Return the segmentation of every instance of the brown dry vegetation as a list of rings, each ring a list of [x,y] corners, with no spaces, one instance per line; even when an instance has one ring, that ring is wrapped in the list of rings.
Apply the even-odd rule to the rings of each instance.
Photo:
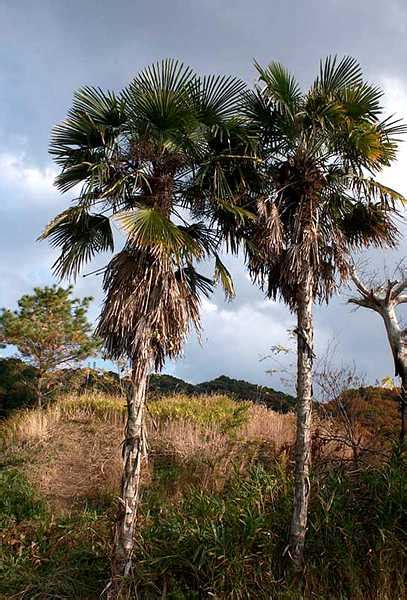
[[[138,524],[135,580],[139,596],[130,593],[129,598],[210,598],[242,600],[249,597],[285,599],[393,600],[405,592],[403,560],[403,493],[401,467],[391,465],[388,442],[353,418],[354,429],[364,445],[358,449],[358,465],[355,469],[353,450],[344,422],[330,414],[316,415],[313,443],[315,466],[306,590],[302,596],[295,583],[286,579],[284,552],[292,499],[292,473],[295,420],[293,414],[281,414],[250,403],[235,402],[224,395],[189,397],[182,394],[149,402],[149,451],[143,467],[143,497]],[[2,423],[0,440],[6,467],[0,492],[6,526],[1,536],[4,552],[0,549],[0,598],[48,600],[53,598],[97,600],[107,580],[114,499],[117,495],[120,472],[120,455],[125,413],[123,398],[92,393],[82,396],[65,396],[45,410],[21,411]],[[386,457],[366,450],[368,445],[386,449]]]
[[[27,477],[55,509],[66,509],[93,501],[110,500],[117,493],[121,469],[121,445],[124,423],[124,401],[118,397],[94,393],[81,396],[66,395],[44,411],[31,410],[23,411],[10,418],[3,428],[3,442],[17,451],[23,449],[33,451],[32,458],[23,468]],[[191,399],[181,394],[152,402],[148,419],[148,453],[143,471],[143,485],[148,485],[154,466],[178,468],[177,491],[184,489],[186,483],[198,483],[205,490],[221,490],[233,469],[238,468],[242,473],[259,460],[266,464],[282,453],[291,456],[295,433],[295,419],[293,413],[283,414],[249,403],[241,406],[247,410],[241,423],[234,424],[225,431],[219,422],[206,422],[187,408],[191,403]],[[381,435],[372,432],[372,418],[376,413],[381,417],[386,407],[369,404],[365,397],[360,401],[352,396],[350,425],[337,414],[333,416],[333,407],[322,416],[315,417],[313,440],[313,454],[320,462],[365,460],[370,463],[375,459],[382,459],[389,437],[389,426],[393,432],[397,429],[394,401],[386,397],[386,403],[393,402],[389,410],[391,425],[380,429]],[[225,402],[240,406],[222,395],[196,397],[193,401],[209,414],[216,413],[218,404]],[[176,490],[169,484],[166,493],[177,494]]]
[[[66,396],[42,412],[35,410],[23,411],[10,418],[3,432],[3,440],[16,451],[23,449],[33,451],[32,458],[23,468],[27,478],[44,496],[54,509],[62,510],[94,500],[109,499],[117,492],[121,469],[121,444],[124,422],[123,402],[118,398],[97,394],[90,394],[80,397]],[[293,444],[295,420],[293,414],[280,414],[260,406],[247,404],[247,413],[241,425],[233,426],[233,433],[222,430],[218,423],[199,423],[183,411],[185,396],[179,395],[158,402],[180,408],[178,418],[168,418],[160,415],[161,409],[153,403],[148,420],[149,453],[145,460],[144,485],[148,484],[153,464],[175,466],[184,471],[185,478],[177,479],[179,489],[184,488],[186,477],[190,483],[200,483],[203,489],[221,489],[231,472],[231,467],[238,464],[242,472],[259,457],[266,461],[282,451],[286,451]],[[222,395],[197,397],[196,402],[209,411],[225,400]]]

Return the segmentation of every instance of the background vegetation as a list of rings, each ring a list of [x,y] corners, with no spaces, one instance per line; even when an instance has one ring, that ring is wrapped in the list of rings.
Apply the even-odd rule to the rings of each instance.
[[[303,587],[286,573],[287,562],[284,552],[287,543],[292,499],[294,415],[275,412],[250,402],[237,402],[224,395],[190,396],[181,394],[152,399],[148,402],[150,451],[142,479],[143,498],[136,538],[136,565],[123,597],[183,599],[204,598],[265,598],[288,599],[314,598],[391,600],[404,597],[407,559],[405,459],[395,456],[392,445],[398,434],[398,422],[389,420],[384,434],[378,389],[350,392],[350,406],[357,405],[362,439],[358,468],[354,467],[351,449],[338,441],[335,432],[344,434],[340,419],[332,415],[318,416],[313,435],[315,487],[311,503],[309,535],[307,539],[308,564]],[[0,475],[0,520],[2,528],[0,566],[0,597],[7,599],[98,598],[108,578],[112,520],[120,473],[119,443],[125,416],[125,405],[121,396],[96,393],[64,396],[45,409],[19,410],[3,422],[1,432],[3,460]],[[323,439],[322,432],[329,429],[332,439]],[[384,402],[388,402],[390,392],[382,392]]]

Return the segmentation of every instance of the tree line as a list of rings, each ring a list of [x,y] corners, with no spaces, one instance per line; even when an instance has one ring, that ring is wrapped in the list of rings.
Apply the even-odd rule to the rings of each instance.
[[[274,62],[264,67],[256,63],[258,81],[252,89],[235,77],[216,75],[202,76],[175,60],[165,60],[144,69],[119,93],[86,86],[76,93],[66,119],[54,127],[49,150],[60,170],[55,186],[63,193],[76,191],[74,203],[50,222],[40,237],[61,250],[53,270],[58,277],[75,279],[89,261],[98,253],[114,253],[101,270],[105,297],[96,332],[108,357],[130,362],[132,388],[127,397],[127,420],[123,444],[123,471],[112,553],[112,576],[106,595],[117,598],[123,576],[128,575],[132,566],[133,540],[145,439],[145,401],[150,373],[161,370],[166,360],[178,357],[190,328],[200,329],[200,301],[219,283],[229,299],[234,295],[233,281],[221,258],[222,250],[242,256],[254,285],[260,286],[270,300],[282,299],[297,317],[295,333],[297,341],[297,420],[294,503],[287,554],[296,573],[303,570],[310,484],[314,347],[313,307],[316,302],[328,302],[339,286],[353,274],[353,251],[370,246],[394,247],[399,237],[395,219],[404,196],[379,182],[377,176],[396,159],[399,137],[407,131],[406,125],[384,114],[382,89],[365,81],[359,63],[351,57],[323,59],[316,78],[305,92],[283,65]],[[213,277],[202,276],[197,267],[205,261],[213,263]],[[113,235],[115,224],[122,235]]]

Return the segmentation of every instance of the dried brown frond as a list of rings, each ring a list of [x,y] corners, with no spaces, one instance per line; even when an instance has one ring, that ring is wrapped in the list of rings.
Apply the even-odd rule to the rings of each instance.
[[[105,300],[97,330],[98,335],[104,339],[107,354],[115,359],[125,356],[134,363],[142,361],[152,362],[157,370],[161,370],[166,357],[175,358],[181,353],[183,343],[192,323],[198,331],[200,327],[199,314],[199,298],[190,285],[182,270],[164,253],[159,257],[147,249],[139,249],[128,247],[113,258],[106,271],[104,280]]]

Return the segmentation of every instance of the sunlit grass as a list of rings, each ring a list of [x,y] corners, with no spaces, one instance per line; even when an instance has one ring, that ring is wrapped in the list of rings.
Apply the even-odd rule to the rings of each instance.
[[[393,600],[406,597],[407,562],[405,536],[406,506],[405,461],[401,458],[368,466],[364,471],[350,472],[345,464],[315,461],[310,517],[306,551],[307,565],[304,589],[290,578],[286,548],[292,504],[292,444],[294,433],[294,416],[275,413],[259,406],[237,402],[223,395],[191,397],[181,394],[149,402],[149,458],[144,462],[141,506],[139,510],[134,571],[128,596],[148,599],[188,600],[210,598],[241,600],[253,597],[266,600]],[[43,410],[20,411],[2,424],[5,467],[0,476],[0,598],[97,600],[108,579],[110,543],[120,474],[120,451],[125,415],[125,399],[98,393],[79,396],[67,395]]]

